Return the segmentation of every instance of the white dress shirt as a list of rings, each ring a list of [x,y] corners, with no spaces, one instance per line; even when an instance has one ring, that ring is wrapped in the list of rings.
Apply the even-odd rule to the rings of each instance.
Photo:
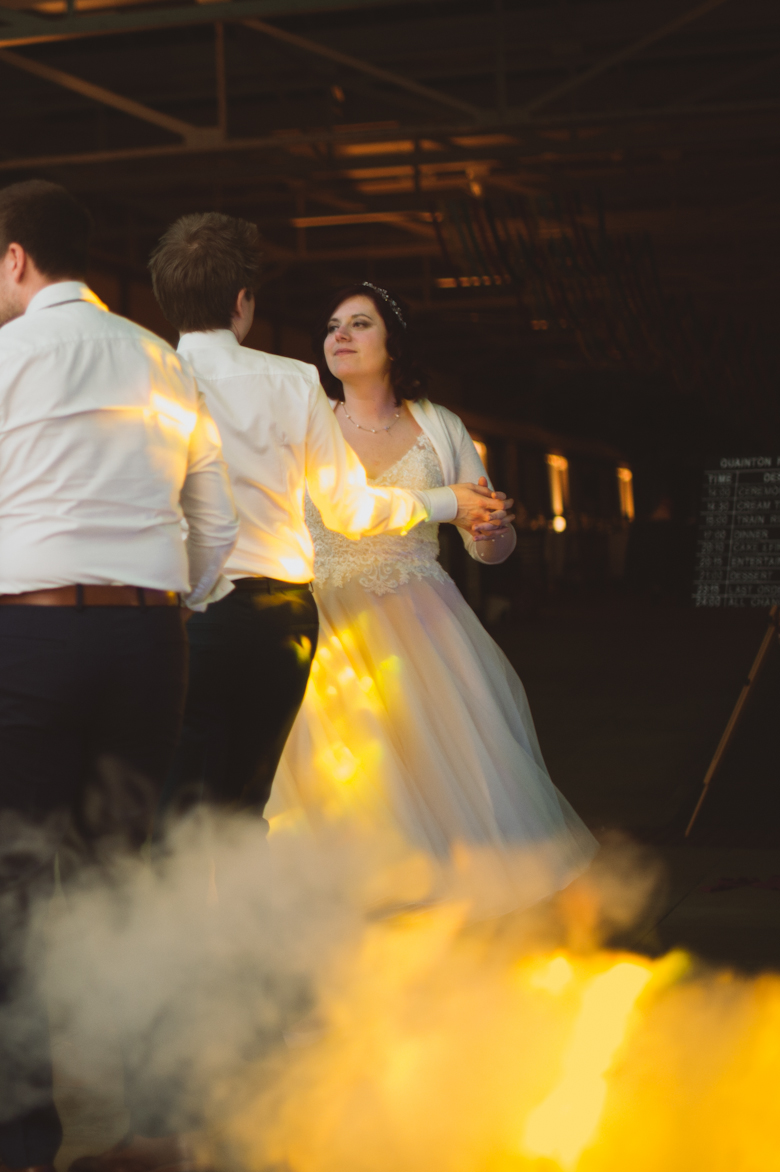
[[[247,576],[263,576],[301,584],[313,578],[313,544],[304,519],[304,496],[306,486],[327,527],[353,539],[365,534],[406,532],[422,520],[445,521],[454,519],[458,504],[451,488],[414,492],[397,488],[368,488],[364,468],[343,437],[313,365],[241,347],[230,329],[183,334],[177,351],[188,360],[220,432],[240,521],[239,538],[224,570],[231,580]]]
[[[25,314],[0,328],[0,594],[12,594],[70,584],[125,584],[183,593],[189,606],[200,606],[209,594],[232,547],[238,527],[218,435],[189,372],[166,342],[131,322],[110,313],[86,285],[76,280],[49,284],[32,298]],[[189,527],[186,546],[182,534],[183,518]]]

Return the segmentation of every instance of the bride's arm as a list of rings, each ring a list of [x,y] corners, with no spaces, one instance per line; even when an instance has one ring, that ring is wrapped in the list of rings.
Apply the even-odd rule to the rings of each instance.
[[[510,525],[494,537],[477,541],[470,532],[464,529],[459,530],[469,555],[475,560],[488,564],[500,564],[506,560],[516,547],[517,537],[514,527]],[[492,488],[486,471],[472,439],[462,422],[458,420],[459,425],[458,429],[459,435],[456,440],[456,473],[458,482],[479,483],[481,478],[485,478],[485,483]]]

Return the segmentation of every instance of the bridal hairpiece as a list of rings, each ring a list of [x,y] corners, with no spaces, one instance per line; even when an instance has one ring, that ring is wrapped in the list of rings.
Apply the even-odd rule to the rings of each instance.
[[[401,310],[396,302],[385,289],[379,287],[368,281],[363,281],[362,285],[375,291],[389,306],[397,317],[403,328],[406,329],[407,324],[403,317]]]

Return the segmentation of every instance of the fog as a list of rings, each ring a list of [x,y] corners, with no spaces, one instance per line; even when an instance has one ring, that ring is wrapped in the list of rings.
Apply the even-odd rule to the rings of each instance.
[[[780,1067],[780,980],[772,975],[748,981],[679,955],[653,960],[607,946],[618,935],[650,923],[664,876],[650,856],[619,842],[607,844],[589,872],[561,894],[518,911],[499,906],[529,902],[544,881],[544,854],[505,861],[462,850],[445,874],[423,858],[400,855],[395,844],[355,839],[338,831],[316,837],[300,830],[265,837],[257,820],[198,814],[183,822],[153,858],[127,854],[95,865],[39,903],[24,992],[7,1012],[5,1023],[23,1048],[36,1044],[27,1024],[29,990],[39,987],[51,1008],[60,1098],[74,1088],[110,1121],[117,1140],[126,1125],[129,1100],[142,1127],[182,1130],[202,1166],[258,1172],[482,1172],[645,1169],[765,1172],[780,1165],[775,1149],[774,1098]],[[67,1134],[68,1159],[86,1149]]]

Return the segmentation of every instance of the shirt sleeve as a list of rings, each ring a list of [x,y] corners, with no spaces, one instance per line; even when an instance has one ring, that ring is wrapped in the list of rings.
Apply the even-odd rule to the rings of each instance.
[[[219,574],[234,545],[238,534],[238,519],[232,496],[226,465],[222,457],[220,438],[216,425],[207,410],[203,396],[199,394],[197,420],[190,438],[187,475],[181,493],[181,503],[188,529],[186,541],[189,569],[190,593],[182,599],[191,610],[205,610],[208,604],[229,592],[230,587]]]
[[[457,511],[457,502],[451,489],[446,488],[418,491],[389,487],[368,487],[365,470],[355,454],[345,441],[323,389],[319,386],[311,391],[306,443],[306,477],[309,494],[320,512],[325,526],[352,539],[382,533],[406,533],[421,521],[452,519]]]

